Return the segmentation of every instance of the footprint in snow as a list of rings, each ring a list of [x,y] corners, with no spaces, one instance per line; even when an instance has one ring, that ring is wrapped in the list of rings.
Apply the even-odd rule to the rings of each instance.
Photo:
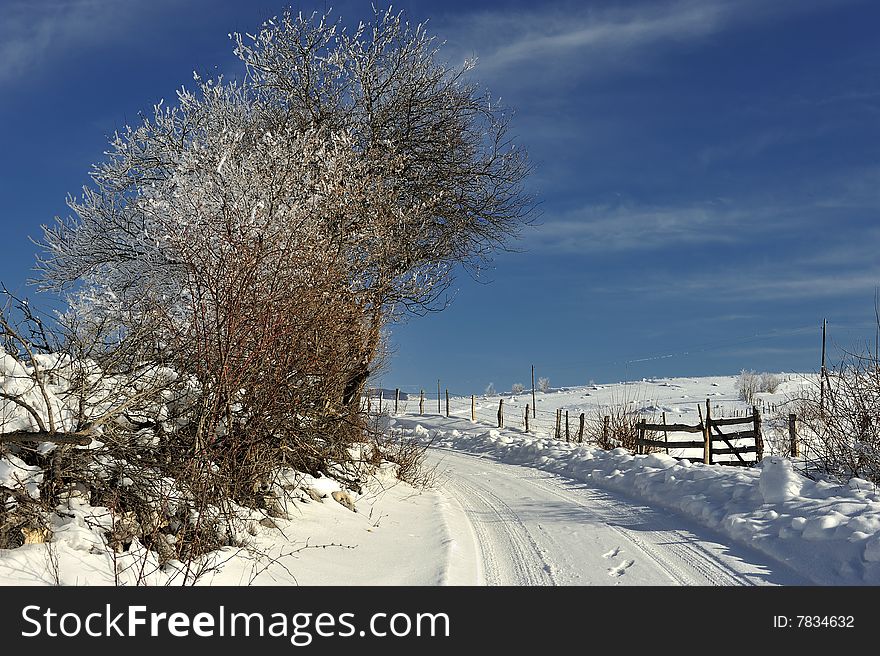
[[[608,570],[609,576],[618,577],[623,575],[628,568],[632,566],[636,562],[633,560],[627,560],[621,564]]]
[[[620,552],[620,547],[616,547],[604,554],[603,555],[604,558],[608,559],[616,557]]]

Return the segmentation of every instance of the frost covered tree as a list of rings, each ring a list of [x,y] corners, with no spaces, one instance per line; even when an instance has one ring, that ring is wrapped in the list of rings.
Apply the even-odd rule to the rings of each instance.
[[[235,35],[236,51],[247,68],[249,83],[256,89],[260,102],[271,108],[283,125],[300,130],[320,126],[345,135],[361,167],[346,187],[355,192],[334,219],[334,244],[346,253],[350,286],[369,330],[361,361],[370,362],[377,351],[382,325],[406,312],[425,312],[441,300],[457,263],[477,270],[494,249],[504,244],[530,216],[531,204],[521,185],[528,171],[525,155],[508,140],[508,115],[466,77],[475,65],[470,60],[457,70],[438,62],[438,48],[422,26],[412,27],[390,9],[376,14],[373,21],[348,34],[337,22],[288,14],[267,23],[254,38]]]
[[[88,305],[88,313],[104,324],[111,315],[122,333],[150,325],[155,357],[196,379],[201,395],[193,449],[240,434],[291,442],[288,450],[315,455],[314,434],[340,458],[358,430],[353,420],[366,380],[381,350],[383,327],[403,317],[439,308],[457,267],[477,272],[494,249],[504,246],[530,218],[533,206],[522,186],[529,169],[525,154],[508,139],[508,115],[468,78],[474,62],[453,69],[441,63],[433,37],[388,9],[349,32],[327,16],[285,14],[265,23],[257,35],[232,35],[245,72],[241,82],[195,79],[194,90],[181,89],[174,107],[160,102],[149,116],[114,136],[105,160],[95,165],[81,197],[68,199],[72,215],[44,228],[40,285],[55,290],[78,288],[80,295],[103,300]],[[307,470],[325,466],[317,454]]]

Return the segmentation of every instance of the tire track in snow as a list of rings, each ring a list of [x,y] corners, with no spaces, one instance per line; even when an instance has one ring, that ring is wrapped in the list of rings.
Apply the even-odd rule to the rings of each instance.
[[[526,475],[522,478],[542,490],[578,506],[600,517],[604,523],[634,544],[650,559],[662,568],[676,584],[690,586],[704,584],[719,586],[754,585],[750,579],[735,571],[713,555],[693,536],[679,529],[659,530],[640,528],[636,531],[619,525],[619,514],[607,512],[614,509],[613,503],[604,492],[589,488],[584,488],[597,503],[588,505],[584,499],[557,486],[545,483],[553,478],[552,474],[543,477],[538,474]],[[650,522],[649,514],[657,514],[636,503],[631,503],[627,509],[633,517],[646,525]]]
[[[436,507],[442,521],[446,537],[445,544],[445,556],[442,572],[438,581],[439,585],[486,585],[482,561],[478,556],[479,542],[475,533],[474,523],[468,520],[464,509],[455,497],[438,493]]]
[[[486,485],[478,485],[462,476],[456,476],[454,483],[442,486],[464,509],[477,536],[478,548],[483,558],[483,571],[487,585],[556,585],[550,565],[544,560],[541,549],[528,529],[507,503]]]
[[[553,584],[610,585],[609,575],[616,584],[703,586],[720,586],[800,583],[782,572],[778,576],[760,554],[727,545],[721,537],[691,526],[683,517],[665,515],[642,502],[544,470],[500,462],[491,457],[434,446],[434,455],[447,460],[447,480],[441,490],[458,501],[472,527],[468,534],[477,536],[476,553],[482,557],[487,584],[544,585]],[[627,576],[616,576],[610,570],[629,560],[634,562],[617,571]]]

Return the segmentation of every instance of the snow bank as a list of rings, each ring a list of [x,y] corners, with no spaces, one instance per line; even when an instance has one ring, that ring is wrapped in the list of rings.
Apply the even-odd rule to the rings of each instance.
[[[880,585],[880,494],[871,483],[856,478],[844,485],[809,480],[796,472],[788,459],[775,456],[766,458],[759,466],[750,469],[694,464],[661,454],[634,455],[623,449],[605,450],[530,436],[512,430],[488,429],[460,420],[437,417],[396,418],[395,427],[419,439],[432,440],[435,446],[490,455],[501,461],[548,470],[588,484],[606,488],[686,516],[725,535],[734,541],[751,546],[792,568],[808,579],[820,585]]]

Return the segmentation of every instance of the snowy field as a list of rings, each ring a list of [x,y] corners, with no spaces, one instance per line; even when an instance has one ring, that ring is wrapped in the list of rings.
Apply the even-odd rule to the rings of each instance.
[[[766,407],[766,456],[761,466],[750,468],[697,465],[662,454],[633,455],[621,449],[608,450],[551,439],[552,421],[539,421],[527,435],[518,419],[532,394],[505,395],[505,429],[494,428],[499,396],[477,398],[478,422],[470,421],[470,397],[450,399],[451,418],[437,413],[436,398],[418,415],[418,394],[387,422],[396,434],[430,444],[427,461],[434,474],[434,485],[421,491],[398,481],[386,465],[353,500],[355,512],[333,499],[340,486],[326,479],[291,474],[287,517],[269,520],[256,513],[246,525],[248,549],[225,548],[198,565],[200,585],[767,585],[880,585],[880,495],[871,483],[855,479],[844,485],[807,479],[796,470],[804,464],[784,457],[788,433],[770,421],[806,378],[786,373],[776,394],[760,394],[758,404]],[[53,517],[51,541],[0,551],[0,585],[177,584],[183,579],[185,565],[171,561],[160,568],[156,555],[136,543],[124,554],[108,551],[104,536],[110,521],[108,509],[91,507],[73,493]],[[663,411],[668,422],[698,423],[697,406],[710,398],[714,416],[732,416],[749,408],[736,398],[735,377],[663,379],[538,392],[538,411],[554,418],[557,406],[589,415],[620,401],[637,405],[649,415]],[[41,475],[9,456],[0,460],[0,485],[35,491]]]
[[[552,388],[535,394],[536,416],[531,418],[532,394],[530,388],[518,394],[505,393],[477,395],[474,399],[475,416],[479,422],[497,425],[498,402],[503,400],[505,428],[525,429],[524,417],[526,405],[530,406],[529,433],[538,436],[553,436],[555,432],[556,409],[568,410],[571,436],[576,435],[579,414],[584,413],[588,423],[620,407],[637,412],[649,421],[660,422],[664,415],[667,423],[699,424],[708,399],[713,417],[744,417],[752,415],[752,405],[739,399],[736,375],[692,378],[660,378],[576,387]],[[754,403],[761,413],[766,454],[787,454],[789,450],[788,425],[788,401],[796,397],[804,387],[814,385],[817,379],[814,374],[782,373],[775,375],[779,383],[774,393],[756,392]],[[471,419],[471,397],[450,395],[450,415]],[[445,394],[441,395],[439,407],[435,388],[426,388],[424,408],[427,415],[445,414]],[[405,401],[400,401],[399,410],[405,414],[419,414],[419,392],[410,390]],[[670,451],[675,456],[702,456],[702,450]],[[385,394],[383,410],[393,410],[393,398]],[[378,407],[378,400],[374,397],[371,402],[374,410]]]

